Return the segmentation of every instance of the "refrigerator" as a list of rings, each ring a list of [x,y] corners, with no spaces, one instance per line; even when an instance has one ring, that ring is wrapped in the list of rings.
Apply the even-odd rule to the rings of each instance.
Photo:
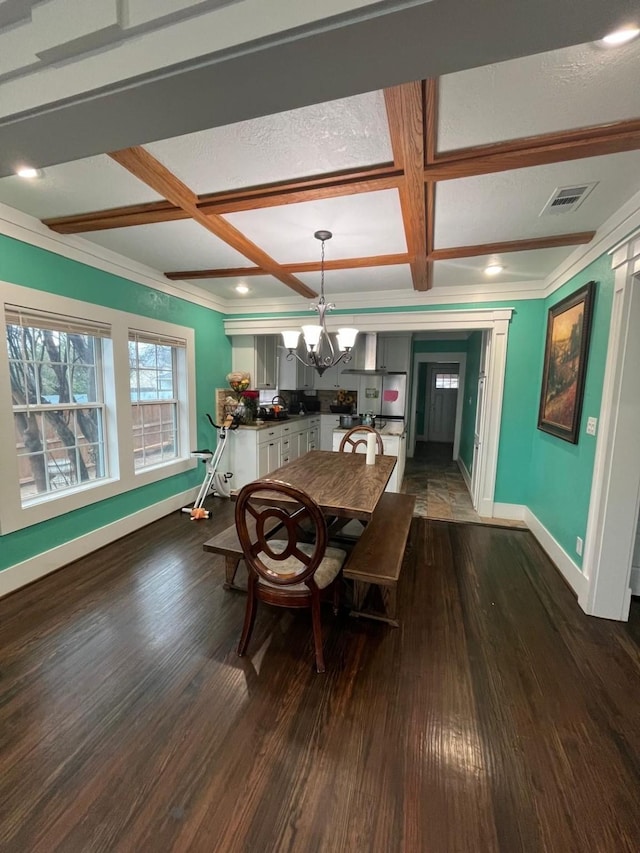
[[[395,419],[404,418],[406,413],[407,391],[407,373],[372,374],[359,375],[357,413],[371,412],[382,419]]]

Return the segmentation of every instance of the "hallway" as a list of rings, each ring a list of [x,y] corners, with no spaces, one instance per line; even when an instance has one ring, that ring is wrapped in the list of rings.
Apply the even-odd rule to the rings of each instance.
[[[505,519],[483,518],[474,510],[469,492],[457,463],[453,459],[453,443],[446,443],[417,441],[414,456],[407,459],[402,491],[417,496],[414,514],[417,517],[464,522],[484,523],[512,527],[525,527],[523,522]]]

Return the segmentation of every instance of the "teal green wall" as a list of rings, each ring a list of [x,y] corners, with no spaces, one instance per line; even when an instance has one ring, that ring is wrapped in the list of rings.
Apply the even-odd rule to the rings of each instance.
[[[472,473],[474,439],[478,389],[478,380],[480,365],[482,338],[482,332],[473,332],[467,342],[467,355],[461,429],[459,455],[468,472]]]
[[[197,435],[198,447],[215,445],[216,436],[205,417],[206,412],[214,412],[215,388],[226,385],[225,377],[231,368],[231,345],[224,333],[222,314],[214,311],[22,242],[0,235],[0,280],[189,327],[195,330]],[[0,566],[1,570],[133,513],[196,485],[202,480],[202,470],[197,468],[72,512],[66,515],[1,537]]]
[[[528,506],[577,564],[582,565],[582,559],[575,551],[576,536],[585,537],[594,464],[596,439],[585,432],[586,419],[591,415],[599,419],[613,296],[614,277],[609,256],[605,255],[583,270],[545,301],[545,311],[587,282],[595,279],[597,285],[581,422],[578,443],[574,445],[536,429],[533,434],[531,467]],[[539,349],[536,379],[539,390],[541,376],[545,334],[544,323],[538,344]]]

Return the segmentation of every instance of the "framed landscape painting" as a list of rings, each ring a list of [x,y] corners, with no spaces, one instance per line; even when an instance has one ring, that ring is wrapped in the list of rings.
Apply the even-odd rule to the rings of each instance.
[[[595,285],[592,281],[549,309],[538,424],[538,428],[567,441],[576,444],[578,440],[589,344]]]

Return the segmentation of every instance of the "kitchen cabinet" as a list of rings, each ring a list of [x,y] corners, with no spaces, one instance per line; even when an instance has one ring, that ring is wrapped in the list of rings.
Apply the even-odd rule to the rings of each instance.
[[[352,350],[352,356],[349,362],[341,362],[336,366],[328,369],[321,378],[316,372],[316,376],[314,388],[317,390],[336,390],[340,389],[351,390],[357,390],[357,378],[350,374],[344,374],[344,372],[356,368],[361,369],[364,365],[364,335],[359,334]],[[338,351],[336,342],[336,352]]]
[[[278,378],[278,346],[281,341],[281,335],[243,335],[233,337],[232,348],[232,370],[237,371],[244,371],[250,374],[252,388],[276,390]]]
[[[408,372],[410,364],[411,336],[407,334],[400,334],[396,335],[386,334],[378,334],[377,339],[376,364],[377,369],[401,372]]]
[[[320,426],[320,415],[311,415],[266,425],[261,428],[241,428],[229,434],[230,452],[230,470],[234,473],[230,484],[235,491],[255,479],[266,476],[272,471],[312,449],[316,449]]]
[[[302,363],[295,357],[290,360],[287,359],[288,351],[278,343],[279,359],[278,390],[301,390],[308,391],[313,389],[316,375],[315,369],[306,363]],[[301,337],[297,350],[298,355],[304,360],[306,357],[306,349],[303,341]]]
[[[332,414],[323,414],[319,416],[321,420],[320,431],[320,449],[329,451],[333,449],[333,431],[340,426],[340,416]]]

